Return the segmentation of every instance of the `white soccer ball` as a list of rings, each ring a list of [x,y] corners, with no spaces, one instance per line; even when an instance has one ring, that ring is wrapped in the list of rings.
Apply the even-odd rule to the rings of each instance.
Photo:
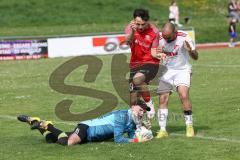
[[[147,127],[141,126],[142,127],[138,128],[137,129],[135,132],[136,139],[137,138],[141,140],[151,140],[153,137],[152,131],[151,130],[146,128]]]

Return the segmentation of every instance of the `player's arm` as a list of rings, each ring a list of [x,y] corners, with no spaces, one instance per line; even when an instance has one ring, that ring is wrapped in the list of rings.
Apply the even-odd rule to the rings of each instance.
[[[127,123],[127,117],[125,116],[120,115],[116,115],[114,121],[114,141],[117,143],[130,143],[131,141],[131,139],[129,138],[124,137],[124,130],[125,126]]]
[[[166,58],[166,54],[164,53],[163,52],[162,46],[157,47],[159,48],[151,48],[151,55],[155,58],[160,60],[164,60]]]
[[[128,26],[127,26],[125,30],[126,38],[126,43],[129,45],[133,42],[134,38],[134,34],[136,30],[136,25],[134,20],[132,20]]]
[[[198,53],[195,47],[194,43],[188,35],[187,38],[184,42],[184,47],[188,52],[192,59],[197,60],[198,60]]]
[[[155,59],[160,59],[159,54],[161,51],[159,53],[159,34],[157,34],[154,39],[151,47],[151,53],[152,57],[157,58]]]
[[[192,59],[197,60],[198,60],[198,53],[196,49],[192,49],[189,43],[190,42],[185,41],[184,44],[185,49],[187,50]]]
[[[135,136],[135,133],[136,129],[132,129],[132,130],[128,132],[128,137],[131,139],[137,138]]]
[[[197,60],[198,60],[198,52],[195,50],[190,51],[189,53],[192,58],[192,59]]]
[[[157,59],[162,60],[163,58],[164,52],[163,54],[162,46],[159,46],[159,33],[157,29],[156,34],[156,35],[154,39],[153,40],[151,48],[151,53],[152,57],[156,58]]]
[[[138,139],[140,138],[135,137],[135,131],[137,130],[133,129],[132,130],[128,132],[128,138],[124,136],[124,131],[125,125],[128,123],[127,120],[128,119],[125,114],[125,116],[120,115],[116,115],[115,118],[114,124],[115,122],[114,129],[114,141],[117,143],[129,143],[144,142],[148,140],[149,139],[144,138]]]

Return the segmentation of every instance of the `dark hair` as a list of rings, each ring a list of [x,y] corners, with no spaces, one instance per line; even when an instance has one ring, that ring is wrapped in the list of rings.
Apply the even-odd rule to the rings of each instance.
[[[136,102],[136,105],[138,105],[142,108],[147,111],[150,111],[151,110],[150,107],[148,107],[146,103],[142,100],[138,99]]]
[[[133,14],[134,20],[136,17],[140,17],[143,19],[141,20],[148,21],[149,19],[149,14],[148,10],[144,9],[135,9]]]
[[[176,4],[176,0],[172,0],[171,4],[172,6],[175,2]]]

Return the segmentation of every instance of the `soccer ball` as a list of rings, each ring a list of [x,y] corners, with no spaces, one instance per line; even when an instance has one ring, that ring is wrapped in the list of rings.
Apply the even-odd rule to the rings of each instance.
[[[141,140],[151,140],[153,137],[152,131],[151,130],[146,128],[147,127],[142,126],[136,130],[135,133],[136,138],[140,139]]]

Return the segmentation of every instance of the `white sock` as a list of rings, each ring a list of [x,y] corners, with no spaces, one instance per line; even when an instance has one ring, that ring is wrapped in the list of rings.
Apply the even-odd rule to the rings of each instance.
[[[185,124],[188,125],[193,125],[192,116],[193,115],[184,115],[185,120]]]
[[[166,126],[168,114],[168,109],[159,109],[158,112],[158,120],[160,128],[160,130],[166,131]]]

